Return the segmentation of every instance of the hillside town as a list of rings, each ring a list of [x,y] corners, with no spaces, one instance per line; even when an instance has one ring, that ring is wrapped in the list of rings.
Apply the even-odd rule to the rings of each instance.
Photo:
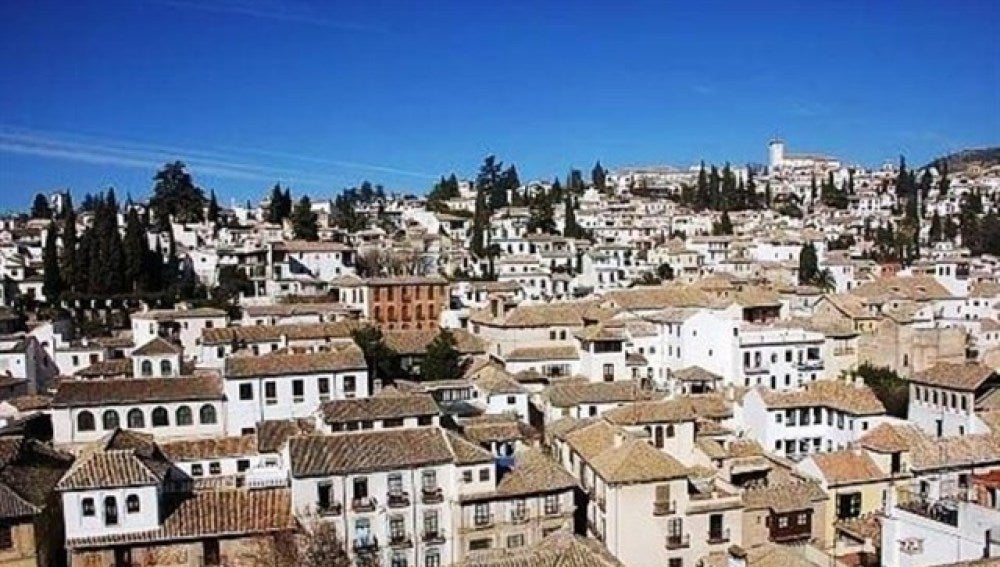
[[[902,157],[874,167],[819,153],[795,153],[794,144],[775,139],[759,147],[762,163],[572,169],[562,178],[522,181],[516,166],[494,155],[411,195],[367,181],[333,195],[299,194],[287,186],[262,187],[255,202],[234,202],[203,186],[181,161],[151,172],[151,186],[109,189],[92,194],[61,188],[23,198],[31,212],[0,218],[0,566],[671,567],[904,567],[996,564],[1000,557],[1000,161],[975,150],[916,165]]]

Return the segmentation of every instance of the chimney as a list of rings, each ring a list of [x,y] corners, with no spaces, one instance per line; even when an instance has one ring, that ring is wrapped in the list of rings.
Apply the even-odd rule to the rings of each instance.
[[[733,545],[729,547],[727,555],[727,567],[747,567],[747,562],[746,560],[747,556],[743,548],[737,545]]]

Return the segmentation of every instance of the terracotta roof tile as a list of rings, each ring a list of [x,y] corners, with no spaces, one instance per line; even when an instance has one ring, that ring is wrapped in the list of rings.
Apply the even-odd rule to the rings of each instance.
[[[814,454],[807,458],[812,459],[828,483],[833,485],[840,484],[869,482],[882,480],[888,477],[867,454],[862,451],[848,449],[834,452]]]
[[[910,381],[922,384],[926,384],[964,391],[974,391],[996,373],[994,369],[978,362],[955,363],[939,362],[933,366],[912,376]]]
[[[216,400],[224,399],[221,380],[216,375],[201,375],[189,377],[109,380],[64,381],[60,383],[52,402],[52,407],[83,407],[137,403]]]
[[[345,371],[350,370],[365,370],[367,367],[362,349],[352,344],[333,351],[301,354],[274,354],[252,357],[231,357],[226,360],[225,377],[230,378],[242,378],[264,376],[277,376],[293,374],[304,374]]]
[[[369,398],[363,398],[340,400],[333,400],[323,403],[320,408],[324,421],[329,424],[365,420],[375,420],[394,419],[419,416],[437,415],[439,411],[437,403],[430,394],[403,394],[397,393],[387,394],[384,389],[380,394]]]
[[[802,390],[777,391],[764,388],[757,389],[767,407],[771,409],[805,408],[818,406],[827,407],[855,415],[876,415],[885,413],[885,407],[869,387],[862,385],[854,385],[841,380],[821,380],[807,383]]]
[[[132,356],[151,356],[174,355],[182,354],[183,350],[180,346],[170,342],[160,337],[156,337],[148,342],[132,351]]]

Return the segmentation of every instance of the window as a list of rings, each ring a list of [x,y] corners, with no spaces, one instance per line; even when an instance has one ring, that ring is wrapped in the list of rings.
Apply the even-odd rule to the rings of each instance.
[[[787,528],[788,526],[788,517],[786,516],[781,516],[778,520],[778,527],[781,528]]]
[[[384,419],[382,424],[383,428],[396,428],[404,426],[404,418],[392,418],[390,419]]]
[[[197,463],[192,465],[191,470],[191,475],[198,477],[203,476],[204,472],[202,463]]]
[[[95,431],[95,420],[93,414],[88,411],[81,411],[77,417],[77,429],[80,431]]]
[[[102,425],[104,430],[113,430],[119,428],[119,416],[117,412],[113,410],[106,410],[102,415]]]
[[[11,549],[13,546],[12,530],[11,526],[3,523],[0,527],[0,549]]]
[[[136,408],[129,411],[127,415],[127,422],[128,428],[133,429],[140,429],[145,427],[144,422],[144,415],[141,410]]]
[[[464,483],[469,483],[473,481],[473,472],[470,470],[464,470],[462,474],[462,479]]]
[[[484,526],[489,524],[491,519],[489,503],[476,503],[474,509],[474,524],[477,526]]]
[[[253,400],[253,387],[252,383],[241,383],[239,386],[239,400],[244,401]]]
[[[274,405],[277,403],[276,384],[274,381],[269,381],[264,383],[264,389],[265,405]]]
[[[318,379],[317,385],[319,397],[320,401],[328,401],[330,398],[330,383],[328,377],[322,377]]]
[[[151,419],[151,423],[153,427],[160,427],[169,425],[169,420],[168,413],[166,409],[162,407],[156,407],[152,412]]]
[[[239,459],[236,464],[237,466],[237,472],[244,472],[250,468],[250,461],[246,459]]]
[[[113,496],[109,496],[104,499],[104,504],[105,524],[108,526],[118,525],[118,512],[116,499]]]
[[[176,425],[181,426],[193,425],[193,417],[191,409],[187,406],[180,406],[176,411]]]
[[[343,377],[344,387],[344,392],[352,394],[356,391],[356,379],[354,375],[348,375]]]
[[[675,436],[675,428],[673,424],[668,424],[666,427],[666,437],[669,438],[674,438]]]
[[[852,492],[854,493],[838,494],[836,500],[836,516],[840,519],[854,518],[860,516],[862,494],[859,492]]]
[[[397,495],[403,493],[402,486],[402,475],[398,473],[392,473],[394,474],[389,474],[387,479],[388,491],[391,494]]]
[[[559,513],[559,494],[551,494],[545,496],[544,503],[544,513],[547,515],[554,515]]]
[[[93,498],[83,498],[81,501],[81,508],[82,516],[87,517],[91,517],[95,515],[95,504]]]
[[[403,516],[399,515],[390,516],[389,524],[390,530],[390,537],[391,541],[403,541],[405,537],[405,520]]]
[[[151,360],[143,360],[141,363],[141,376],[152,376],[153,372],[153,368]]]
[[[138,513],[140,510],[140,501],[138,495],[133,494],[126,497],[126,507],[127,513]]]
[[[425,556],[424,567],[440,567],[440,556],[437,550],[429,550]]]
[[[808,519],[808,515],[805,513],[799,513],[797,516],[797,523],[799,526],[803,526],[807,524]]]
[[[168,376],[172,375],[172,365],[170,360],[162,360],[160,364],[160,370],[162,376]]]
[[[483,468],[479,470],[479,479],[482,483],[490,480],[490,472],[489,468]]]
[[[220,545],[218,539],[210,539],[203,542],[203,560],[205,565],[214,567],[215,566],[221,565],[221,560]]]
[[[417,424],[421,426],[427,426],[432,425],[433,421],[433,416],[418,416],[417,420]]]
[[[683,558],[670,558],[668,561],[668,567],[683,567]]]
[[[469,551],[482,550],[490,549],[492,544],[492,540],[487,538],[472,540],[469,543]]]
[[[604,381],[614,381],[614,365],[609,363],[603,365],[603,377]]]
[[[199,412],[200,424],[214,424],[217,422],[217,418],[216,411],[215,407],[209,404],[205,404],[200,408]]]
[[[210,462],[209,467],[209,471],[211,475],[217,475],[221,474],[221,464],[217,461],[213,461],[215,462]]]
[[[297,379],[292,381],[292,387],[293,403],[302,403],[304,400],[304,383],[302,379]]]
[[[368,485],[366,477],[357,477],[353,479],[353,499],[362,499],[368,497]]]
[[[524,534],[517,534],[515,535],[511,535],[507,537],[507,548],[519,548],[524,546]]]

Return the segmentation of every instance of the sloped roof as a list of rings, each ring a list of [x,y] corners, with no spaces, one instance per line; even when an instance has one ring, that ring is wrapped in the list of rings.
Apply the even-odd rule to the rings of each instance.
[[[248,356],[232,357],[226,359],[225,377],[230,378],[242,378],[264,376],[277,376],[293,374],[305,374],[354,370],[365,370],[367,366],[362,349],[352,344],[332,351],[300,354],[272,354],[252,357]]]
[[[341,423],[350,421],[396,419],[409,417],[435,415],[439,413],[438,405],[430,394],[414,393],[390,393],[384,390],[378,394],[369,398],[361,398],[329,401],[322,404],[320,410],[324,420],[328,423]]]
[[[153,378],[110,380],[66,380],[61,382],[52,401],[52,407],[84,407],[141,403],[220,400],[224,398],[222,384],[220,378],[214,375],[198,375],[189,377]]]
[[[170,342],[160,337],[156,337],[148,342],[132,351],[132,356],[151,356],[174,355],[178,355],[182,354],[183,350],[180,346]]]
[[[993,368],[977,362],[954,363],[940,362],[933,366],[915,374],[909,380],[918,383],[965,391],[974,391],[996,372]]]

